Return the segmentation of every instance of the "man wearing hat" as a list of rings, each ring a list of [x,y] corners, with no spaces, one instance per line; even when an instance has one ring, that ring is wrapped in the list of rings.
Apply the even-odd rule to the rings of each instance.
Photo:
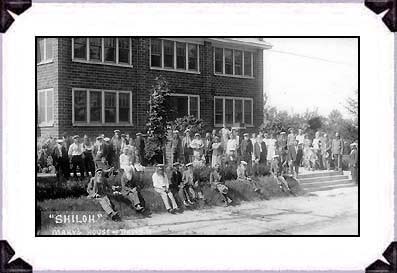
[[[169,185],[169,180],[166,173],[164,171],[164,164],[157,164],[155,173],[152,176],[153,185],[154,189],[157,193],[159,193],[168,212],[174,214],[179,211],[179,210],[173,195],[169,188],[170,184]],[[171,205],[170,206],[169,200],[171,201]]]
[[[145,143],[144,139],[142,135],[143,134],[139,132],[137,133],[136,134],[135,145],[137,153],[139,160],[140,163],[141,161],[141,164],[146,165],[144,164],[145,154]]]
[[[358,182],[358,151],[357,146],[359,145],[355,142],[350,144],[351,150],[349,160],[350,158],[349,163],[351,171],[352,180],[357,184]]]
[[[243,139],[241,142],[241,152],[242,160],[248,163],[248,171],[251,175],[251,168],[250,170],[252,163],[252,158],[253,146],[248,133],[244,133],[243,135]]]
[[[66,179],[68,179],[70,175],[70,169],[69,171],[70,166],[69,161],[68,152],[63,144],[64,144],[64,140],[61,138],[56,141],[56,144],[53,149],[52,152],[53,163],[55,167],[58,180],[63,176]]]
[[[122,141],[120,135],[120,130],[114,130],[114,135],[111,140],[111,146],[113,150],[113,154],[112,163],[116,170],[119,169],[119,158],[121,153],[121,149]]]
[[[80,137],[77,135],[73,136],[74,143],[70,145],[69,149],[68,154],[71,159],[72,167],[72,171],[75,177],[77,178],[77,168],[78,166],[82,179],[84,176],[84,164],[82,155],[84,151],[83,146],[79,141]]]
[[[171,143],[171,149],[173,157],[173,161],[174,163],[177,162],[183,158],[181,158],[182,150],[182,142],[179,136],[179,132],[178,130],[174,130],[173,133],[173,137]]]
[[[113,221],[119,221],[121,220],[118,212],[115,211],[107,194],[111,192],[111,189],[108,183],[106,178],[104,176],[103,170],[99,168],[95,172],[95,176],[91,178],[87,186],[88,197],[95,200],[99,202],[99,203],[103,209]]]

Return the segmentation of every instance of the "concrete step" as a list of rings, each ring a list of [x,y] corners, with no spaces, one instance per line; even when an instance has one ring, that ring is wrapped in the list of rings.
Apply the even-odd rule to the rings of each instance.
[[[330,176],[315,177],[307,178],[298,178],[299,182],[302,184],[311,183],[328,181],[332,181],[348,179],[350,177],[347,175],[334,175]]]
[[[332,176],[341,175],[344,173],[340,171],[320,171],[318,172],[307,172],[298,175],[298,179],[314,178],[317,177]]]
[[[327,186],[343,185],[352,183],[352,180],[348,179],[341,179],[341,180],[323,181],[320,182],[306,183],[300,185],[305,189],[319,188]]]
[[[305,190],[308,192],[324,191],[329,190],[335,189],[342,188],[356,187],[357,185],[354,183],[351,183],[347,184],[342,184],[338,185],[338,184],[332,186],[328,186],[312,188]]]

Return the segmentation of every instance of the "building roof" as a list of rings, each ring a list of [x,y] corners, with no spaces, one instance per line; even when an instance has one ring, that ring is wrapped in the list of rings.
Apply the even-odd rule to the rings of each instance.
[[[218,43],[231,44],[238,46],[245,46],[258,48],[265,49],[271,49],[272,45],[264,40],[263,38],[208,38],[210,41]]]

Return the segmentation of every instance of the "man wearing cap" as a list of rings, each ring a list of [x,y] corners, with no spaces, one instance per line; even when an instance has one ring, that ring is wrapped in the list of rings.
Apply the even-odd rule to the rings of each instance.
[[[351,171],[352,180],[357,184],[358,182],[358,152],[357,148],[358,144],[355,142],[351,144],[350,143],[351,150],[349,160],[350,158],[349,163]]]
[[[53,163],[55,167],[58,180],[63,176],[66,179],[68,179],[70,175],[70,169],[69,171],[70,166],[69,161],[68,152],[63,144],[64,140],[61,138],[57,140],[52,152]]]
[[[341,170],[341,166],[343,151],[343,141],[340,136],[338,132],[336,132],[335,137],[332,141],[331,147],[332,159],[334,160],[335,170]]]
[[[212,141],[210,132],[207,132],[205,136],[204,145],[204,150],[205,162],[206,164],[210,164],[211,163],[212,153],[212,145],[213,141]]]
[[[136,152],[139,159],[139,162],[144,165],[145,165],[144,161],[145,157],[145,143],[144,139],[142,135],[142,133],[138,132],[137,134],[136,132],[136,137],[135,142]]]
[[[241,143],[241,152],[242,160],[248,163],[248,171],[251,175],[252,158],[253,146],[248,133],[244,133],[242,142]]]
[[[297,143],[299,142],[296,140],[295,139],[295,144],[289,147],[291,148],[288,151],[288,158],[290,170],[290,173],[296,178],[299,173],[299,167],[301,164],[303,158],[303,154],[302,145]]]
[[[114,135],[111,140],[111,146],[113,150],[113,155],[112,162],[116,170],[119,169],[119,159],[121,152],[121,147],[122,141],[120,135],[120,130],[114,130]]]
[[[192,139],[190,133],[190,129],[186,129],[184,133],[185,133],[185,135],[182,140],[182,146],[184,158],[184,162],[185,164],[190,162],[190,157],[193,153],[192,149],[190,145],[192,141]]]
[[[182,142],[179,136],[179,132],[178,130],[174,130],[173,133],[173,137],[171,143],[171,149],[173,157],[172,156],[174,164],[176,162],[177,162],[183,158],[181,158],[182,150]]]
[[[95,200],[99,202],[99,203],[103,209],[113,221],[121,221],[119,213],[114,210],[109,198],[107,195],[112,191],[108,183],[106,178],[104,176],[102,169],[96,169],[95,176],[91,178],[87,186],[88,197]]]
[[[164,164],[157,164],[156,167],[156,171],[152,176],[153,186],[156,192],[159,193],[168,212],[174,214],[178,211],[178,207],[175,200],[173,195],[169,188],[169,181],[167,176],[164,171]],[[171,205],[170,206],[169,200],[171,201]]]
[[[85,170],[87,174],[87,175],[91,175],[93,176],[95,171],[95,167],[93,153],[93,145],[87,135],[84,135],[83,143],[83,147],[84,153],[83,151],[84,159],[83,157]]]
[[[77,168],[78,166],[82,179],[84,176],[84,164],[82,155],[84,151],[83,146],[79,141],[79,137],[80,136],[76,135],[73,137],[74,143],[70,145],[69,149],[68,154],[71,159],[72,167],[72,171],[75,177],[77,178]]]

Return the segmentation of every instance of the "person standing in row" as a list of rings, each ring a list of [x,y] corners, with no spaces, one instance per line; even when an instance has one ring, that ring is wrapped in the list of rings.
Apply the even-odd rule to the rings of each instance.
[[[53,163],[55,167],[58,180],[58,182],[61,176],[65,178],[65,179],[69,179],[70,173],[70,166],[69,161],[68,152],[63,144],[64,140],[61,138],[56,141],[56,144],[57,143],[52,152]]]
[[[204,144],[204,150],[205,162],[206,164],[210,164],[211,163],[212,153],[212,144],[213,142],[211,138],[211,134],[208,132],[207,132],[205,137]]]
[[[192,141],[192,139],[190,133],[190,129],[186,129],[184,133],[186,134],[182,140],[182,147],[184,158],[184,163],[186,164],[190,162],[190,157],[192,154],[192,150],[190,145]]]
[[[179,136],[179,132],[178,130],[174,130],[173,133],[173,137],[171,143],[171,148],[173,159],[173,163],[181,161],[182,149],[182,142]]]
[[[321,142],[321,148],[320,146],[322,158],[323,164],[324,169],[329,170],[330,168],[330,153],[331,155],[330,148],[330,142],[327,134],[322,134],[324,135],[320,138]]]
[[[358,152],[357,148],[358,144],[354,142],[355,143],[350,144],[351,149],[350,156],[350,162],[349,162],[351,173],[352,179],[357,185],[358,181]]]
[[[295,178],[298,176],[299,172],[299,167],[302,161],[303,155],[302,145],[297,143],[300,141],[296,140],[294,145],[291,145],[289,150],[288,151],[288,160],[289,162],[290,172]]]
[[[249,135],[248,133],[244,133],[243,135],[243,139],[241,143],[241,154],[242,160],[248,163],[248,173],[251,174],[252,172],[251,168],[252,164],[252,158],[253,146],[251,140],[249,139]]]
[[[303,146],[304,142],[305,136],[303,133],[303,130],[302,129],[298,129],[298,135],[296,136],[296,140],[298,140],[298,144],[302,144]]]
[[[68,154],[71,159],[72,167],[72,171],[75,177],[77,177],[77,168],[78,166],[82,179],[84,176],[84,164],[82,154],[83,156],[83,150],[84,152],[83,145],[79,142],[80,136],[76,135],[73,137],[74,143],[70,145],[69,149]]]
[[[145,159],[145,143],[144,139],[142,135],[142,133],[138,132],[137,134],[136,132],[136,137],[135,144],[136,152],[139,159],[139,162],[145,165],[144,161]]]
[[[343,141],[340,136],[338,132],[336,132],[335,137],[332,141],[331,151],[332,153],[332,159],[334,160],[335,170],[341,171],[341,166],[343,151]]]
[[[83,151],[84,157],[84,164],[86,175],[89,176],[89,175],[94,176],[95,171],[95,167],[93,153],[93,145],[87,135],[84,135],[83,142],[83,147],[84,153]]]
[[[212,156],[211,165],[213,169],[217,164],[220,165],[221,165],[222,156],[223,152],[222,144],[218,136],[215,136],[213,140],[212,147]]]
[[[120,135],[120,130],[114,130],[114,135],[111,140],[111,146],[113,151],[112,164],[114,164],[115,169],[119,169],[119,159],[121,152],[121,145],[122,143]]]

